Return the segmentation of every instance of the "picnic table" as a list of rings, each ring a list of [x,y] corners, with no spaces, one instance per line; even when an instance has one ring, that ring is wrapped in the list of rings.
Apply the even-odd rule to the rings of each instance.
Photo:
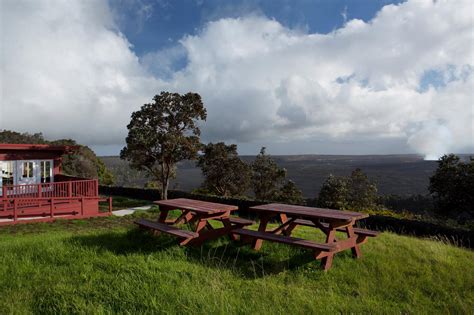
[[[160,215],[156,221],[141,219],[134,222],[141,227],[153,230],[155,234],[166,233],[176,237],[180,239],[180,245],[201,245],[204,241],[214,239],[224,235],[230,235],[233,240],[236,237],[230,231],[241,228],[245,226],[253,224],[253,221],[230,216],[232,212],[238,210],[237,206],[202,201],[183,198],[174,199],[154,201],[159,207]],[[210,220],[220,221],[224,225],[220,228],[215,228],[210,224]],[[177,210],[181,211],[181,215],[176,218],[169,218],[170,211]],[[194,225],[193,231],[182,229],[178,226],[183,224],[189,224]]]
[[[366,242],[368,237],[372,237],[377,236],[378,232],[368,230],[355,227],[355,221],[368,217],[367,214],[356,212],[335,210],[283,204],[275,203],[251,207],[249,209],[255,211],[260,219],[260,223],[258,231],[254,231],[242,228],[232,231],[244,239],[251,240],[255,250],[259,250],[262,246],[263,240],[278,242],[298,246],[312,250],[315,259],[322,259],[321,263],[324,270],[328,270],[332,265],[334,254],[351,248],[354,259],[361,257],[359,245]],[[318,228],[324,232],[326,239],[324,243],[319,243],[312,241],[299,238],[291,237],[291,234],[296,227],[301,225]],[[267,231],[269,221],[276,218],[280,220],[281,224],[276,228]],[[346,235],[345,239],[336,238],[336,232],[342,232]]]

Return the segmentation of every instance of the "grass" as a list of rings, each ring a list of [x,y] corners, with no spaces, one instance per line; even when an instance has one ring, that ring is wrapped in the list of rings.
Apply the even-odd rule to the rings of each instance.
[[[153,204],[152,203],[152,202],[144,200],[136,199],[120,196],[112,196],[112,209],[113,211],[118,210],[137,207],[145,206]],[[100,203],[99,206],[100,210],[104,211],[108,210],[108,204],[106,203]]]
[[[132,223],[133,216],[119,218],[114,217],[75,221],[22,225],[0,229],[0,313],[81,313],[85,314],[130,313],[156,313],[203,314],[252,313],[257,314],[280,313],[302,314],[315,313],[409,313],[416,314],[443,313],[472,313],[474,306],[474,252],[441,242],[396,235],[386,232],[362,246],[363,258],[359,260],[352,259],[349,252],[338,254],[334,260],[333,268],[327,273],[321,271],[318,263],[313,261],[308,251],[273,243],[266,242],[259,253],[247,247],[242,247],[223,238],[198,248],[179,247],[173,238],[162,236],[156,237],[135,228]],[[301,228],[296,234],[317,240],[321,235],[308,228]],[[157,214],[140,212],[143,217]]]

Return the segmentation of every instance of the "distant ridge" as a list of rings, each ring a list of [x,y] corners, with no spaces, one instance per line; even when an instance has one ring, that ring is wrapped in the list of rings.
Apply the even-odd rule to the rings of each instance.
[[[437,161],[425,161],[421,155],[413,154],[367,155],[329,155],[306,154],[302,155],[271,155],[280,166],[287,169],[289,179],[293,180],[308,198],[316,197],[322,184],[330,173],[337,176],[348,175],[356,168],[360,168],[368,174],[369,178],[377,182],[378,189],[381,194],[411,195],[428,193],[429,178],[437,166]],[[114,174],[117,180],[117,185],[135,187],[142,187],[148,180],[143,173],[130,169],[127,163],[116,156],[101,157],[106,165]],[[177,178],[171,182],[171,187],[186,191],[198,188],[203,179],[200,169],[196,168],[194,161],[183,161],[178,164]],[[256,156],[242,155],[241,158],[250,163]],[[470,154],[461,154],[462,159],[469,159]]]

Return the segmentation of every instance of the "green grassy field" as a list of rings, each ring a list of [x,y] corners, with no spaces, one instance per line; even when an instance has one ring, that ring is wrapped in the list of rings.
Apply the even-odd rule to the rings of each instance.
[[[259,253],[223,238],[198,248],[179,247],[172,238],[165,236],[156,237],[136,229],[132,223],[133,217],[116,218],[112,217],[77,221],[61,221],[50,224],[34,224],[0,228],[0,313],[89,313],[161,313],[214,314],[241,313],[266,314],[353,313],[472,314],[474,307],[474,252],[435,241],[401,236],[386,232],[362,246],[363,258],[359,260],[352,259],[349,252],[335,256],[333,267],[329,272],[323,272],[307,251],[266,242]],[[297,234],[316,239],[322,237],[308,228],[301,228]]]

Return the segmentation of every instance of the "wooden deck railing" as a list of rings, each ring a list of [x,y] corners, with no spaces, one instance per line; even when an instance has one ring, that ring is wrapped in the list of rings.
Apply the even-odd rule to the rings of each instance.
[[[104,216],[112,215],[112,197],[105,198],[89,197],[72,197],[44,198],[35,198],[31,199],[27,198],[0,199],[0,226],[21,223],[35,222],[39,221],[44,222],[51,221],[59,217],[65,219]],[[86,209],[86,203],[91,200],[108,203],[108,210],[101,212],[96,204],[96,208],[97,212],[93,213],[85,213]],[[74,203],[74,208],[63,208]]]
[[[0,195],[2,199],[22,199],[26,198],[30,199],[39,198],[62,198],[85,197],[98,197],[98,179],[88,179],[86,180],[74,180],[49,183],[22,185],[8,185],[2,187]]]

